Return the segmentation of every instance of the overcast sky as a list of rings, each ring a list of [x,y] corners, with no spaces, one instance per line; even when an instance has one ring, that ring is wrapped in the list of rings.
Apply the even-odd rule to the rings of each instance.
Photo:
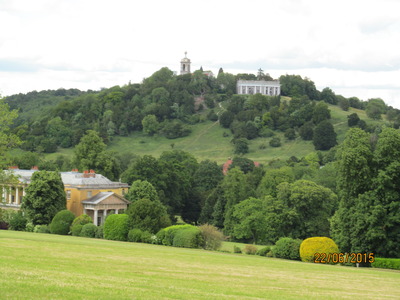
[[[170,0],[141,1],[29,0],[0,0],[0,94],[4,96],[36,90],[66,88],[90,89],[97,90],[101,88],[140,82],[162,67],[167,67],[174,71],[179,71],[179,63],[186,50],[192,62],[192,71],[202,67],[217,73],[220,67],[233,74],[245,72],[256,74],[257,69],[261,68],[275,78],[285,74],[295,74],[312,79],[319,90],[329,86],[336,93],[347,97],[356,96],[363,100],[379,97],[392,106],[400,108],[400,1],[394,0],[371,1],[367,0],[303,0],[249,0],[245,1],[225,0],[182,1]]]

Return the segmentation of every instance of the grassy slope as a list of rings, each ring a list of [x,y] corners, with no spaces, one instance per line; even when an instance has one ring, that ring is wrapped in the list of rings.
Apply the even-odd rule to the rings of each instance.
[[[0,231],[0,296],[5,299],[171,299],[356,299],[396,299],[400,293],[400,272],[375,269],[365,269],[305,263],[253,256],[237,255],[199,250],[140,244],[21,232]]]
[[[233,146],[230,142],[232,138],[230,130],[221,127],[218,122],[207,121],[191,126],[193,132],[187,137],[175,139],[171,140],[161,136],[157,136],[149,137],[140,132],[136,132],[128,137],[115,137],[108,148],[115,151],[122,153],[130,152],[139,155],[149,154],[158,157],[164,151],[172,150],[171,144],[174,144],[174,149],[184,150],[191,153],[200,161],[207,159],[215,160],[220,164],[224,163],[228,158],[234,156],[233,150]],[[311,141],[304,141],[299,137],[293,141],[287,141],[281,132],[277,132],[277,136],[281,138],[282,146],[277,148],[269,146],[269,142],[271,138],[260,138],[250,141],[250,152],[244,156],[262,163],[266,163],[276,158],[285,159],[294,156],[300,158],[314,151],[314,147]],[[338,106],[328,105],[331,111],[332,121],[337,134],[339,143],[344,139],[345,133],[348,129],[347,122],[347,116],[352,113],[356,112],[360,118],[364,120],[369,124],[376,124],[384,122],[371,120],[366,115],[365,111],[350,108],[348,112],[343,111]],[[57,155],[62,154],[72,157],[73,149],[61,149],[60,152],[47,155],[47,159],[55,159]],[[258,149],[261,144],[267,145],[265,149]],[[228,133],[229,137],[223,137],[224,132]],[[221,109],[216,109],[217,113]]]

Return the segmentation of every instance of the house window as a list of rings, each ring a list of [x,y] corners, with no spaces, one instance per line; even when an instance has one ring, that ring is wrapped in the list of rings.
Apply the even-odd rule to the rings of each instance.
[[[88,198],[92,197],[92,191],[87,191],[87,196]]]
[[[71,192],[72,191],[68,190],[67,189],[66,194],[68,200],[71,199]]]

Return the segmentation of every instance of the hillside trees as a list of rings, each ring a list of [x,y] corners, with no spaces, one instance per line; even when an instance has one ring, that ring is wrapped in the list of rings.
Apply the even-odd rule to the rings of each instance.
[[[20,144],[20,139],[16,135],[11,132],[10,127],[18,115],[16,110],[10,110],[9,105],[5,103],[0,97],[0,163],[1,171],[5,166],[6,161],[4,154],[10,149]]]
[[[75,148],[75,156],[74,160],[77,166],[81,169],[87,170],[91,169],[95,169],[98,164],[99,155],[105,150],[106,146],[102,139],[99,136],[96,131],[92,130],[88,130],[85,136],[82,137],[79,144]]]
[[[316,150],[328,150],[333,147],[337,144],[336,138],[336,134],[334,130],[333,125],[327,120],[323,120],[325,121],[320,122],[316,127],[313,134],[313,143],[315,147]]]
[[[331,221],[332,235],[342,251],[372,252],[379,256],[396,257],[400,254],[399,240],[398,233],[400,229],[400,220],[399,215],[400,209],[398,175],[400,170],[400,158],[397,150],[400,145],[400,134],[397,130],[385,127],[379,135],[375,151],[372,151],[368,135],[360,129],[354,128],[349,131],[344,142],[338,150],[338,186],[340,190],[340,206]]]
[[[21,208],[27,215],[34,225],[46,225],[50,223],[55,215],[60,211],[66,208],[66,197],[63,183],[58,172],[42,171],[33,172],[30,183],[26,190],[26,194],[23,202]]]

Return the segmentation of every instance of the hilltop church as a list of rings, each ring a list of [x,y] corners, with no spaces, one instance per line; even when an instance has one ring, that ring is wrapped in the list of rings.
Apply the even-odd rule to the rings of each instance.
[[[281,86],[279,80],[265,81],[267,80],[238,80],[236,86],[236,90],[237,94],[245,94],[249,95],[258,93],[269,96],[276,96],[280,95],[281,91]],[[185,52],[185,57],[181,59],[180,66],[180,75],[190,74],[191,60],[187,56],[187,52]],[[204,71],[203,73],[208,76],[213,76],[212,71]]]

